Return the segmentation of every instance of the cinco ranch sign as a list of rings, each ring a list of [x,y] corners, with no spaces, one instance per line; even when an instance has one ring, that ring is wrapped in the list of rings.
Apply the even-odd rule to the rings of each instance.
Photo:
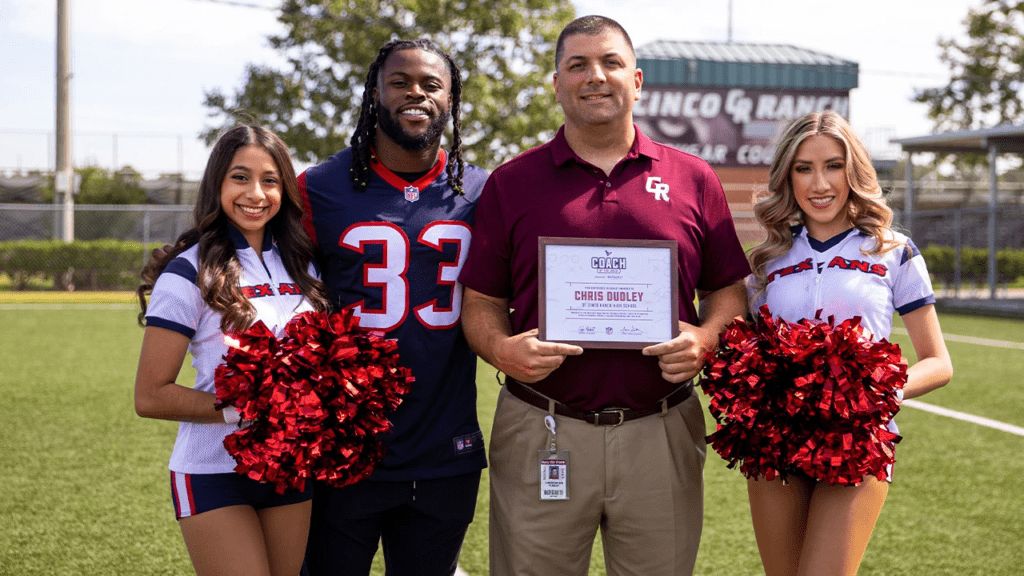
[[[640,99],[634,106],[634,120],[643,132],[653,139],[702,157],[712,165],[727,166],[764,166],[770,164],[776,136],[789,121],[806,113],[831,109],[849,118],[849,91],[756,90],[742,88],[712,89],[644,86]]]

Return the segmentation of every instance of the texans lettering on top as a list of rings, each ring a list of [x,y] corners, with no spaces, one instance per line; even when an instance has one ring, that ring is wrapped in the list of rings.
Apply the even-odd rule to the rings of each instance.
[[[888,268],[882,264],[874,264],[864,261],[847,259],[840,256],[836,256],[828,263],[827,268],[839,268],[845,270],[851,270],[883,277],[887,274]],[[775,270],[768,274],[767,281],[769,284],[778,278],[797,273],[813,270],[814,267],[812,258],[808,258],[798,263]]]
[[[249,286],[242,286],[241,290],[244,296],[249,299],[271,296],[276,295],[270,283],[261,284]],[[276,294],[281,295],[297,295],[301,294],[300,290],[297,284],[293,283],[279,283]]]

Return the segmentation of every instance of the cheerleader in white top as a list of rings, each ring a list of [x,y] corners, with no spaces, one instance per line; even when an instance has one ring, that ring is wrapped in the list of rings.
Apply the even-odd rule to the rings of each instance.
[[[311,267],[313,248],[301,225],[301,202],[288,149],[276,135],[257,126],[239,126],[223,134],[212,150],[201,184],[195,210],[196,226],[182,235],[171,250],[146,266],[138,292],[146,327],[135,385],[135,409],[140,416],[181,422],[170,462],[172,497],[184,540],[197,575],[295,576],[301,567],[308,532],[312,492],[276,494],[273,484],[257,482],[233,471],[235,463],[223,445],[223,438],[239,427],[239,416],[233,407],[215,410],[214,372],[227,350],[224,333],[246,329],[259,319],[279,336],[292,316],[307,310],[326,310],[325,290]],[[187,350],[192,354],[197,376],[193,389],[175,383]],[[148,306],[144,295],[152,293]]]
[[[755,202],[754,213],[767,233],[767,239],[751,251],[753,309],[766,303],[774,316],[793,322],[814,316],[819,309],[822,319],[834,316],[836,323],[859,315],[875,340],[890,336],[893,312],[900,312],[919,361],[907,369],[908,378],[902,392],[905,398],[917,397],[948,383],[953,371],[934,307],[934,299],[923,259],[908,238],[891,230],[892,212],[885,202],[868,154],[846,120],[832,111],[808,114],[794,121],[780,138],[770,170],[768,190]],[[888,482],[868,475],[858,486],[832,485],[790,472],[784,480],[759,477],[748,480],[748,491],[756,538],[766,576],[855,575],[890,486]]]

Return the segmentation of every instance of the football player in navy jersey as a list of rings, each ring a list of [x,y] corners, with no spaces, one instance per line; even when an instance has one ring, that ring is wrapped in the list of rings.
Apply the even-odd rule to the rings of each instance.
[[[358,123],[349,147],[300,175],[298,181],[304,204],[303,224],[313,241],[330,303],[336,309],[351,308],[364,328],[382,331],[398,341],[401,364],[411,369],[416,382],[391,419],[395,430],[384,437],[388,454],[369,479],[341,489],[317,485],[305,567],[310,575],[367,575],[380,541],[389,575],[453,575],[466,531],[473,517],[481,469],[486,466],[482,435],[476,418],[475,357],[465,341],[460,322],[462,288],[457,279],[468,250],[477,199],[488,174],[462,160],[459,110],[462,84],[459,69],[448,55],[427,40],[385,43],[369,69]],[[449,120],[454,124],[451,154],[439,146]]]

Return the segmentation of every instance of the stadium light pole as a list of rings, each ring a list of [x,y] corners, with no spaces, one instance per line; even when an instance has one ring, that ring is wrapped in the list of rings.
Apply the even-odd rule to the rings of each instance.
[[[57,0],[56,91],[56,142],[55,193],[64,192],[62,237],[63,241],[69,243],[74,240],[74,204],[73,195],[75,187],[74,169],[72,164],[70,118],[70,0]]]
[[[732,28],[733,14],[733,4],[732,0],[728,0],[728,23],[727,42],[732,44],[733,38]]]

